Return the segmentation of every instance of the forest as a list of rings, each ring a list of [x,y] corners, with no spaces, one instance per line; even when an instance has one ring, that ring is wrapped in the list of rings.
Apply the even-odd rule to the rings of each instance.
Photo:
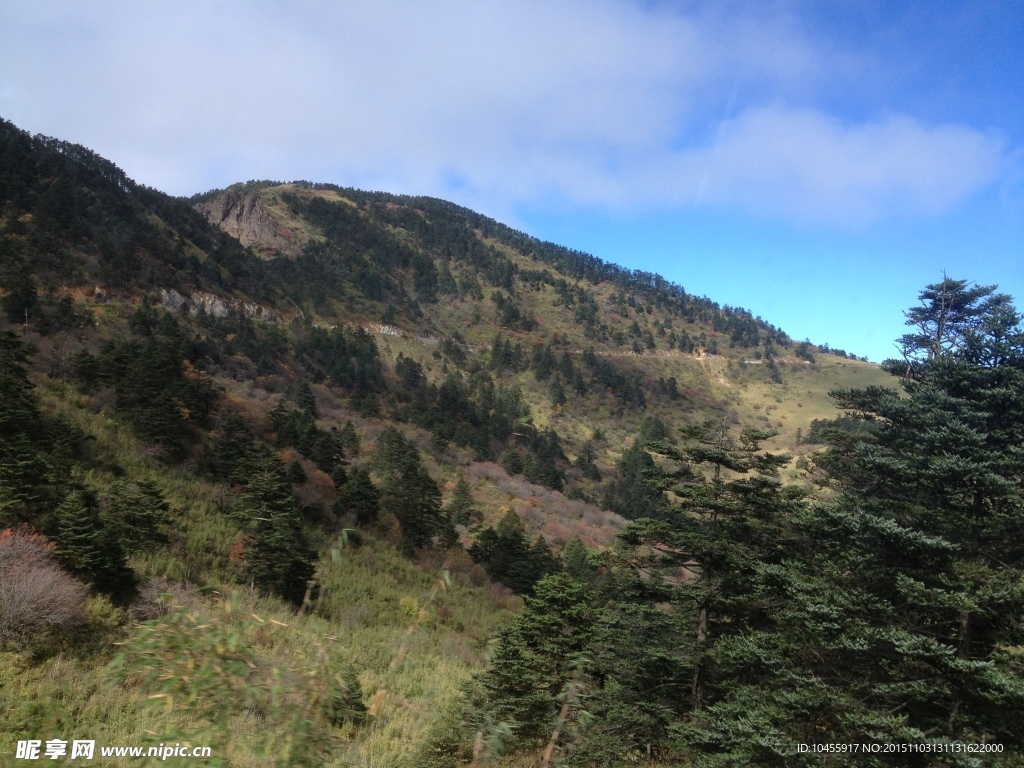
[[[948,275],[924,287],[908,309],[899,358],[874,366],[826,346],[799,342],[747,311],[691,296],[676,284],[531,237],[448,202],[307,183],[251,182],[234,193],[255,196],[284,231],[306,237],[297,256],[263,254],[209,222],[200,209],[223,191],[181,200],[138,185],[94,152],[0,125],[0,753],[28,739],[96,738],[105,744],[175,742],[210,745],[220,765],[519,766],[1020,766],[1024,685],[1024,326],[1010,296]]]

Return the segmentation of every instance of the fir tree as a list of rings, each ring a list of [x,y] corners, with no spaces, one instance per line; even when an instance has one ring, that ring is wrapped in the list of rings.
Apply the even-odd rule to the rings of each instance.
[[[364,467],[358,466],[351,471],[346,482],[341,488],[333,507],[333,512],[337,515],[352,515],[357,525],[364,527],[374,524],[378,518],[380,507],[381,494],[372,481],[368,470]]]
[[[984,301],[993,289],[962,292],[962,282],[948,280],[921,293],[927,313],[908,313],[908,323],[920,328],[911,359],[886,364],[902,378],[903,393],[878,387],[832,392],[840,406],[870,422],[868,431],[832,431],[830,450],[816,460],[838,493],[835,500],[795,516],[785,538],[785,557],[756,566],[754,582],[771,621],[718,642],[717,654],[731,663],[736,684],[708,711],[707,728],[694,730],[692,742],[714,753],[726,752],[748,765],[772,765],[795,756],[794,744],[809,740],[842,741],[868,734],[880,742],[1000,742],[1008,752],[1024,748],[1018,724],[1024,705],[1018,667],[1004,649],[1021,646],[1024,599],[1007,585],[1024,580],[1024,456],[1019,449],[1019,437],[1024,431],[1024,338],[1018,317],[1003,296]],[[942,310],[957,306],[966,325],[941,329]],[[919,766],[917,756],[897,757],[890,764]],[[753,733],[775,735],[766,741]]]
[[[0,525],[32,520],[46,496],[46,466],[39,439],[44,433],[42,420],[27,372],[30,350],[15,334],[4,330],[0,335],[0,440]]]
[[[117,539],[125,552],[148,551],[166,543],[168,539],[163,529],[169,522],[169,507],[156,485],[148,479],[133,480],[121,479],[112,485],[103,498],[102,515],[106,526]]]
[[[650,453],[646,451],[642,443],[638,440],[623,452],[616,468],[620,477],[606,486],[604,497],[604,506],[628,519],[650,518],[661,519],[667,513],[662,491],[652,484],[661,474]]]
[[[94,508],[91,495],[79,490],[70,492],[57,508],[57,554],[62,563],[74,574],[94,587],[119,599],[124,599],[134,592],[136,581],[134,574],[127,564],[127,557],[117,536],[105,526]]]
[[[423,465],[416,446],[393,427],[389,426],[382,431],[374,451],[372,465],[381,481],[382,507],[395,515],[401,528],[403,548],[407,553],[428,544],[437,536],[445,537],[448,524],[442,512],[440,503],[441,495],[440,490]]]
[[[557,572],[560,565],[541,536],[531,545],[527,538],[522,521],[514,511],[506,510],[495,528],[489,527],[483,530],[470,550],[470,555],[485,568],[491,578],[501,582],[519,594],[530,594],[538,581],[546,575]]]
[[[477,513],[469,484],[460,476],[453,491],[452,496],[446,508],[446,513],[450,522],[454,525],[469,525]]]
[[[589,561],[589,557],[585,548],[578,537],[573,537],[566,543],[561,552],[561,557],[565,572],[581,584],[589,584],[594,574]]]
[[[583,476],[596,482],[600,482],[602,478],[600,471],[595,462],[597,455],[592,442],[587,440],[581,448],[574,465],[583,473]]]
[[[549,390],[552,406],[556,408],[565,404],[567,400],[563,384],[560,376],[556,375],[552,380]]]
[[[659,482],[660,487],[670,488],[680,500],[679,506],[689,519],[672,521],[681,547],[697,564],[700,575],[693,589],[697,609],[691,706],[700,711],[708,695],[705,687],[713,660],[703,658],[718,635],[743,631],[744,627],[757,626],[761,618],[750,579],[757,564],[771,557],[781,522],[799,509],[803,493],[797,488],[782,488],[777,472],[791,457],[760,452],[760,442],[776,435],[771,431],[744,429],[737,443],[729,434],[725,426],[710,422],[681,430],[686,441],[680,449],[665,442],[651,442],[651,449],[679,463],[679,469]]]
[[[536,742],[549,735],[559,708],[558,697],[570,679],[592,633],[592,614],[582,586],[569,577],[561,574],[546,577],[537,583],[534,595],[526,598],[526,605],[510,626],[500,632],[489,669],[480,679],[480,709],[491,713],[494,720],[511,724],[515,730],[518,745]]]
[[[243,572],[252,582],[294,602],[300,602],[313,571],[313,554],[308,547],[291,488],[278,461],[265,462],[250,477],[233,513],[242,524],[246,537]]]

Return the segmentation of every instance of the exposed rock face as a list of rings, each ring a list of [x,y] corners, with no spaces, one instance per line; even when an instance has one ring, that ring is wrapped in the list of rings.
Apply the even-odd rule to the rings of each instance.
[[[191,314],[197,313],[200,309],[215,317],[223,317],[229,314],[232,310],[249,317],[270,322],[286,322],[294,319],[295,313],[285,313],[251,302],[238,299],[226,298],[203,292],[191,292],[189,296],[185,296],[173,289],[161,289],[161,302],[165,308],[175,311],[187,310]]]
[[[213,200],[195,205],[195,209],[205,216],[209,222],[235,237],[244,245],[249,246],[266,255],[273,255],[276,251],[292,257],[299,255],[303,245],[264,205],[259,193],[251,189],[241,194],[228,190]]]

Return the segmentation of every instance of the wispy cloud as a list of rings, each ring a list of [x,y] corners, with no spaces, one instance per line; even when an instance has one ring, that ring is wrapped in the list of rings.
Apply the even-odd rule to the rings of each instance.
[[[309,178],[370,187],[451,196],[500,214],[547,200],[617,209],[654,204],[704,205],[782,218],[852,225],[894,215],[932,215],[958,205],[1003,177],[1012,148],[979,126],[931,124],[900,112],[850,117],[816,107],[815,94],[857,74],[856,55],[822,46],[787,15],[738,4],[726,15],[710,4],[685,12],[610,0],[463,2],[436,4],[405,2],[358,4],[131,3],[9,4],[0,13],[0,114],[27,127],[80,141],[114,158],[143,182],[182,194],[247,178]],[[731,92],[740,97],[721,117]]]

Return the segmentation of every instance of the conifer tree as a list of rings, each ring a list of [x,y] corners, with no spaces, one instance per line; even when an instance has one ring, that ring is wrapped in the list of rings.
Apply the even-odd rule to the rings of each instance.
[[[253,583],[294,602],[300,602],[313,571],[313,554],[309,549],[289,483],[279,462],[267,460],[251,474],[239,499],[234,514],[241,524],[246,535],[243,572]]]
[[[441,493],[436,483],[422,464],[417,447],[392,426],[384,428],[378,439],[371,464],[381,480],[382,506],[396,516],[402,531],[403,549],[408,553],[431,542],[437,536],[444,538],[448,524],[441,509]]]
[[[599,483],[602,479],[600,471],[595,462],[597,455],[592,442],[588,440],[581,448],[578,456],[575,462],[575,466],[582,471],[584,477]]]
[[[685,442],[678,447],[663,441],[649,443],[651,450],[678,463],[678,470],[655,479],[656,488],[671,490],[679,500],[677,514],[670,517],[666,531],[672,544],[665,565],[684,565],[699,575],[691,587],[685,587],[695,605],[695,617],[691,708],[700,712],[711,694],[707,689],[714,662],[710,655],[717,637],[757,625],[761,619],[754,596],[751,577],[758,564],[771,557],[782,516],[793,512],[802,494],[798,489],[783,489],[777,479],[778,470],[791,457],[759,452],[760,442],[773,436],[775,432],[745,429],[738,442],[729,435],[726,425],[708,421],[701,425],[681,429]],[[639,527],[631,536],[634,544],[650,540],[650,534],[660,535],[657,529]]]
[[[303,412],[307,413],[315,420],[319,415],[314,394],[308,381],[302,379],[296,387],[295,396],[295,402]]]
[[[542,537],[538,536],[532,545],[528,541],[522,521],[514,510],[506,510],[495,528],[489,527],[483,530],[470,550],[470,554],[476,562],[482,564],[490,577],[501,582],[519,594],[530,594],[538,581],[546,575],[557,572],[561,566]]]
[[[552,406],[557,407],[565,404],[567,400],[563,384],[560,375],[555,375],[551,383],[549,390]]]
[[[661,475],[651,455],[645,448],[639,440],[623,452],[616,468],[620,477],[606,486],[603,505],[628,519],[637,519],[641,518],[662,519],[665,514],[665,503],[662,491],[652,483]]]
[[[26,369],[30,350],[15,334],[4,330],[0,335],[0,440],[0,525],[10,525],[16,521],[32,521],[46,495],[46,467],[39,440],[43,432],[43,423]]]
[[[105,525],[118,540],[123,550],[128,553],[151,550],[168,541],[163,528],[169,521],[169,507],[156,485],[151,480],[145,479],[132,480],[120,479],[111,486],[103,498],[102,515]]]
[[[449,521],[455,525],[468,525],[476,514],[475,503],[472,496],[470,486],[461,476],[457,482],[446,510]]]
[[[77,489],[68,494],[56,510],[57,524],[57,554],[62,563],[74,574],[99,590],[120,599],[128,597],[135,590],[136,580],[134,574],[127,564],[127,557],[117,536],[105,526],[94,508],[91,495]]]
[[[1008,586],[1024,581],[1024,457],[1019,444],[1024,424],[1024,334],[1009,301],[987,289],[963,292],[965,283],[948,280],[921,293],[928,320],[921,330],[922,312],[907,313],[920,336],[907,360],[887,362],[887,369],[902,376],[902,392],[878,387],[833,392],[839,405],[871,423],[870,431],[832,433],[830,450],[816,461],[827,472],[839,496],[793,518],[781,559],[758,565],[755,580],[770,622],[719,642],[718,655],[731,663],[736,685],[707,712],[707,728],[695,729],[691,743],[714,753],[726,752],[749,765],[772,765],[797,758],[794,744],[811,740],[840,742],[868,735],[874,741],[915,743],[1000,742],[1008,754],[1024,747],[1018,724],[1024,705],[1018,665],[1006,650],[1023,645],[1024,595]],[[942,310],[956,306],[966,325],[941,328]],[[920,756],[893,756],[887,764],[917,766]]]
[[[373,483],[368,470],[364,467],[358,465],[349,474],[347,480],[340,490],[332,511],[337,515],[353,515],[357,525],[363,527],[371,525],[377,521],[379,513],[381,496],[380,492]]]
[[[495,720],[513,725],[518,747],[539,740],[549,735],[559,708],[558,696],[564,689],[592,634],[592,613],[582,586],[564,574],[546,576],[537,583],[534,595],[526,598],[526,605],[513,622],[499,633],[489,669],[481,678],[478,709],[489,712]]]
[[[587,552],[579,538],[574,536],[565,545],[560,553],[565,572],[581,584],[588,584],[593,576],[593,570],[590,564]]]

